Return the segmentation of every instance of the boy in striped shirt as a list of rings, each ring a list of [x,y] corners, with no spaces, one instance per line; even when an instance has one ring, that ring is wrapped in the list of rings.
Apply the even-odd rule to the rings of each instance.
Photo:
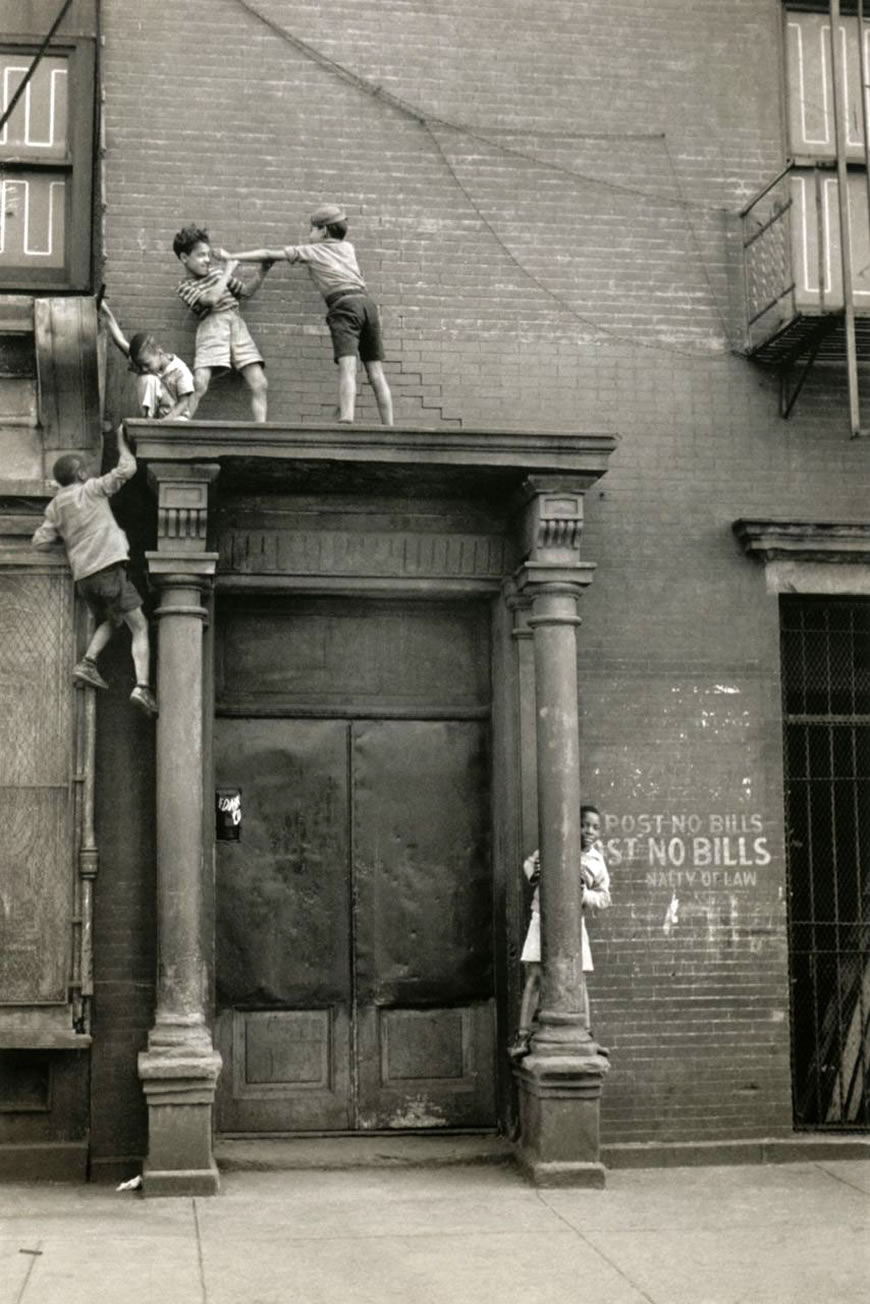
[[[246,283],[233,276],[236,263],[228,260],[221,266],[213,265],[209,232],[194,226],[189,226],[176,233],[172,248],[187,272],[176,288],[177,294],[198,319],[193,376],[195,391],[188,411],[192,417],[213,376],[231,369],[239,371],[251,391],[252,416],[257,423],[267,420],[267,384],[262,357],[239,311],[239,300],[251,297],[259,288],[272,263],[264,258],[253,279]]]

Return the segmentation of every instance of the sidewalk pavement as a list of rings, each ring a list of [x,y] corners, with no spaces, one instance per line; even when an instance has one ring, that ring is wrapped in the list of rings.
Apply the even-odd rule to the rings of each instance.
[[[604,1191],[533,1189],[511,1165],[338,1171],[229,1172],[217,1198],[151,1199],[107,1187],[0,1185],[0,1304],[316,1304],[709,1304],[866,1304],[870,1288],[870,1160],[756,1166],[610,1171]]]

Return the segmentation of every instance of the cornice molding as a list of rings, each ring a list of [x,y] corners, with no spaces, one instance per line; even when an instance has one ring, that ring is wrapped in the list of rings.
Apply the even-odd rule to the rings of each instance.
[[[870,564],[870,523],[838,522],[831,523],[772,520],[751,520],[741,518],[733,523],[733,530],[745,553],[766,563],[780,561],[844,564]]]
[[[216,463],[222,467],[222,482],[240,466],[269,465],[274,469],[283,466],[298,492],[299,474],[306,464],[352,468],[378,468],[414,479],[422,470],[451,469],[478,478],[483,485],[493,477],[516,477],[516,483],[530,474],[556,474],[569,477],[575,490],[588,488],[606,472],[608,461],[618,442],[614,434],[577,432],[434,429],[233,423],[129,421],[124,424],[135,440],[138,460],[149,463]],[[165,478],[168,471],[160,469],[159,478]]]

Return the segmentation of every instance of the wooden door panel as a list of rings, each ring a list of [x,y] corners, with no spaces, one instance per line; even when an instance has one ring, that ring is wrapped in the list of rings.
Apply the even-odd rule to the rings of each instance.
[[[351,1045],[349,1010],[345,1005],[336,1004],[322,1009],[259,1011],[232,1009],[221,1011],[216,1020],[215,1041],[224,1061],[217,1097],[217,1128],[224,1132],[294,1132],[349,1129],[352,1125],[350,1094],[350,1067]]]
[[[495,1123],[495,1072],[494,1002],[490,1000],[443,1008],[405,1008],[370,1005],[358,1009],[357,1039],[359,1060],[359,1091],[358,1126],[362,1129],[396,1129],[488,1127]]]
[[[358,1123],[363,1128],[485,1126],[493,1122],[492,894],[488,838],[486,727],[481,722],[411,721],[356,722],[352,730],[352,803],[359,1102]]]
[[[223,1131],[296,1130],[350,1127],[350,1009],[351,993],[347,755],[348,726],[340,721],[219,719],[215,731],[216,783],[241,789],[242,822],[239,840],[217,843],[216,953],[218,1018],[216,1036],[225,1064],[218,1091],[218,1125]]]

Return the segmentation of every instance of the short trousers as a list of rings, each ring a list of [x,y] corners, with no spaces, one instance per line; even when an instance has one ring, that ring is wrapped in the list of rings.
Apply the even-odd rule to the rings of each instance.
[[[117,562],[75,582],[77,591],[86,602],[99,625],[108,620],[117,627],[123,623],[125,614],[142,606],[142,598],[127,576],[126,563]]]
[[[238,370],[255,363],[263,364],[263,359],[239,311],[230,310],[207,315],[198,325],[196,336],[194,369],[209,369],[223,371],[231,368]]]
[[[341,357],[358,355],[363,363],[383,361],[385,357],[381,333],[379,309],[376,304],[369,296],[362,293],[337,294],[328,296],[326,321],[332,337],[334,358],[336,364]]]
[[[140,416],[143,408],[148,410],[152,419],[160,419],[173,407],[173,401],[163,385],[159,377],[153,374],[137,376],[137,391],[140,408]]]

